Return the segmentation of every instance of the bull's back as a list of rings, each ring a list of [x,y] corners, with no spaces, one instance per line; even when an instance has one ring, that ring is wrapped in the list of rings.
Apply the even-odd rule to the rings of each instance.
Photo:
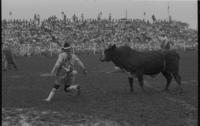
[[[162,52],[156,51],[151,51],[147,52],[139,52],[137,53],[139,54],[132,56],[132,62],[136,62],[134,63],[137,70],[138,68],[138,71],[142,71],[146,74],[155,74],[160,72],[164,67],[164,58],[162,54],[160,53]]]
[[[143,73],[150,74],[155,74],[161,71],[162,68],[163,70],[164,65],[163,60],[164,60],[163,56],[160,51],[154,51],[142,52],[133,50],[127,47],[122,47],[117,50],[117,51],[115,59],[118,59],[114,61],[115,64],[120,67],[125,69],[130,72],[134,73],[138,71],[140,72],[141,70]]]
[[[142,51],[144,52],[133,50],[131,48],[124,46],[126,47],[121,47],[116,50],[114,61],[113,61],[115,65],[119,66],[119,67],[127,70],[128,71],[133,73],[138,72],[142,72],[145,74],[150,74],[150,75],[159,73],[160,72],[165,70],[166,69],[170,71],[174,70],[177,71],[179,66],[179,61],[180,57],[178,53],[175,51],[170,50],[166,51],[160,51],[162,50],[156,51]]]

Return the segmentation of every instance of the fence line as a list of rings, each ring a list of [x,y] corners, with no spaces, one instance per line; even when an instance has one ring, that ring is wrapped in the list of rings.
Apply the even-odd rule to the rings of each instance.
[[[58,46],[53,46],[50,42],[49,46],[44,47],[28,44],[24,44],[18,45],[18,47],[15,45],[12,49],[15,55],[24,56],[39,55],[37,56],[47,55],[52,56],[58,54],[60,51],[60,47]],[[87,45],[83,43],[79,45],[76,45],[72,44],[73,49],[73,53],[80,52],[88,51],[94,53],[92,54],[96,54],[98,52],[100,52],[105,49],[105,45],[103,46],[98,45],[97,43],[87,44]],[[130,44],[124,43],[116,43],[117,46],[127,45],[134,49],[139,50],[156,50],[160,49],[160,44],[156,43],[128,43]],[[197,43],[193,44],[177,43],[175,43],[172,47],[172,49],[183,50],[185,51],[189,49],[194,49],[197,47]]]

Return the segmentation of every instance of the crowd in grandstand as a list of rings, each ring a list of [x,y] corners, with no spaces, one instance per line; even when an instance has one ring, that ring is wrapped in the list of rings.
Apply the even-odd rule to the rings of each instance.
[[[78,48],[101,49],[107,45],[111,43],[115,43],[118,45],[126,44],[131,46],[133,48],[142,48],[155,49],[160,48],[160,46],[163,41],[167,41],[173,43],[174,47],[178,48],[182,45],[186,46],[187,45],[192,47],[196,46],[197,40],[197,31],[189,28],[188,24],[178,21],[169,21],[156,19],[154,15],[153,22],[148,20],[134,19],[113,19],[110,17],[107,19],[103,19],[99,18],[95,19],[84,19],[83,14],[80,19],[75,15],[71,18],[67,18],[64,14],[63,19],[56,18],[56,16],[52,16],[46,19],[42,20],[40,19],[39,15],[35,15],[34,18],[29,20],[15,19],[2,20],[2,42],[10,44],[12,48],[16,53],[15,54],[22,53],[28,53],[43,52],[51,50],[56,51],[59,45],[61,45],[65,42],[68,42]]]

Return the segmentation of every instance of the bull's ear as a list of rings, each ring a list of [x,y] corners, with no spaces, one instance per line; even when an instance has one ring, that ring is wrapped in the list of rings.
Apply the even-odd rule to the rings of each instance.
[[[113,51],[116,47],[116,46],[115,43],[112,47]]]

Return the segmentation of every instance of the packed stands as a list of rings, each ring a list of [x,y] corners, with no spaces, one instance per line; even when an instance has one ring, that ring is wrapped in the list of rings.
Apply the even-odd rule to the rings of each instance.
[[[105,48],[107,45],[115,43],[119,46],[124,44],[136,49],[141,50],[151,50],[160,49],[160,46],[163,41],[169,41],[173,43],[172,48],[177,49],[188,50],[197,48],[197,31],[193,29],[189,28],[189,24],[178,21],[157,20],[152,23],[149,21],[138,19],[110,19],[112,18],[104,19],[83,19],[83,17],[79,19],[75,14],[72,18],[63,17],[63,19],[60,19],[55,16],[52,16],[46,19],[42,20],[35,15],[33,19],[27,20],[23,19],[14,19],[2,20],[2,43],[9,44],[12,49],[16,55],[53,55],[59,53],[59,47],[65,42],[71,43],[74,47],[74,51],[82,51],[87,50],[92,51],[95,53]]]

